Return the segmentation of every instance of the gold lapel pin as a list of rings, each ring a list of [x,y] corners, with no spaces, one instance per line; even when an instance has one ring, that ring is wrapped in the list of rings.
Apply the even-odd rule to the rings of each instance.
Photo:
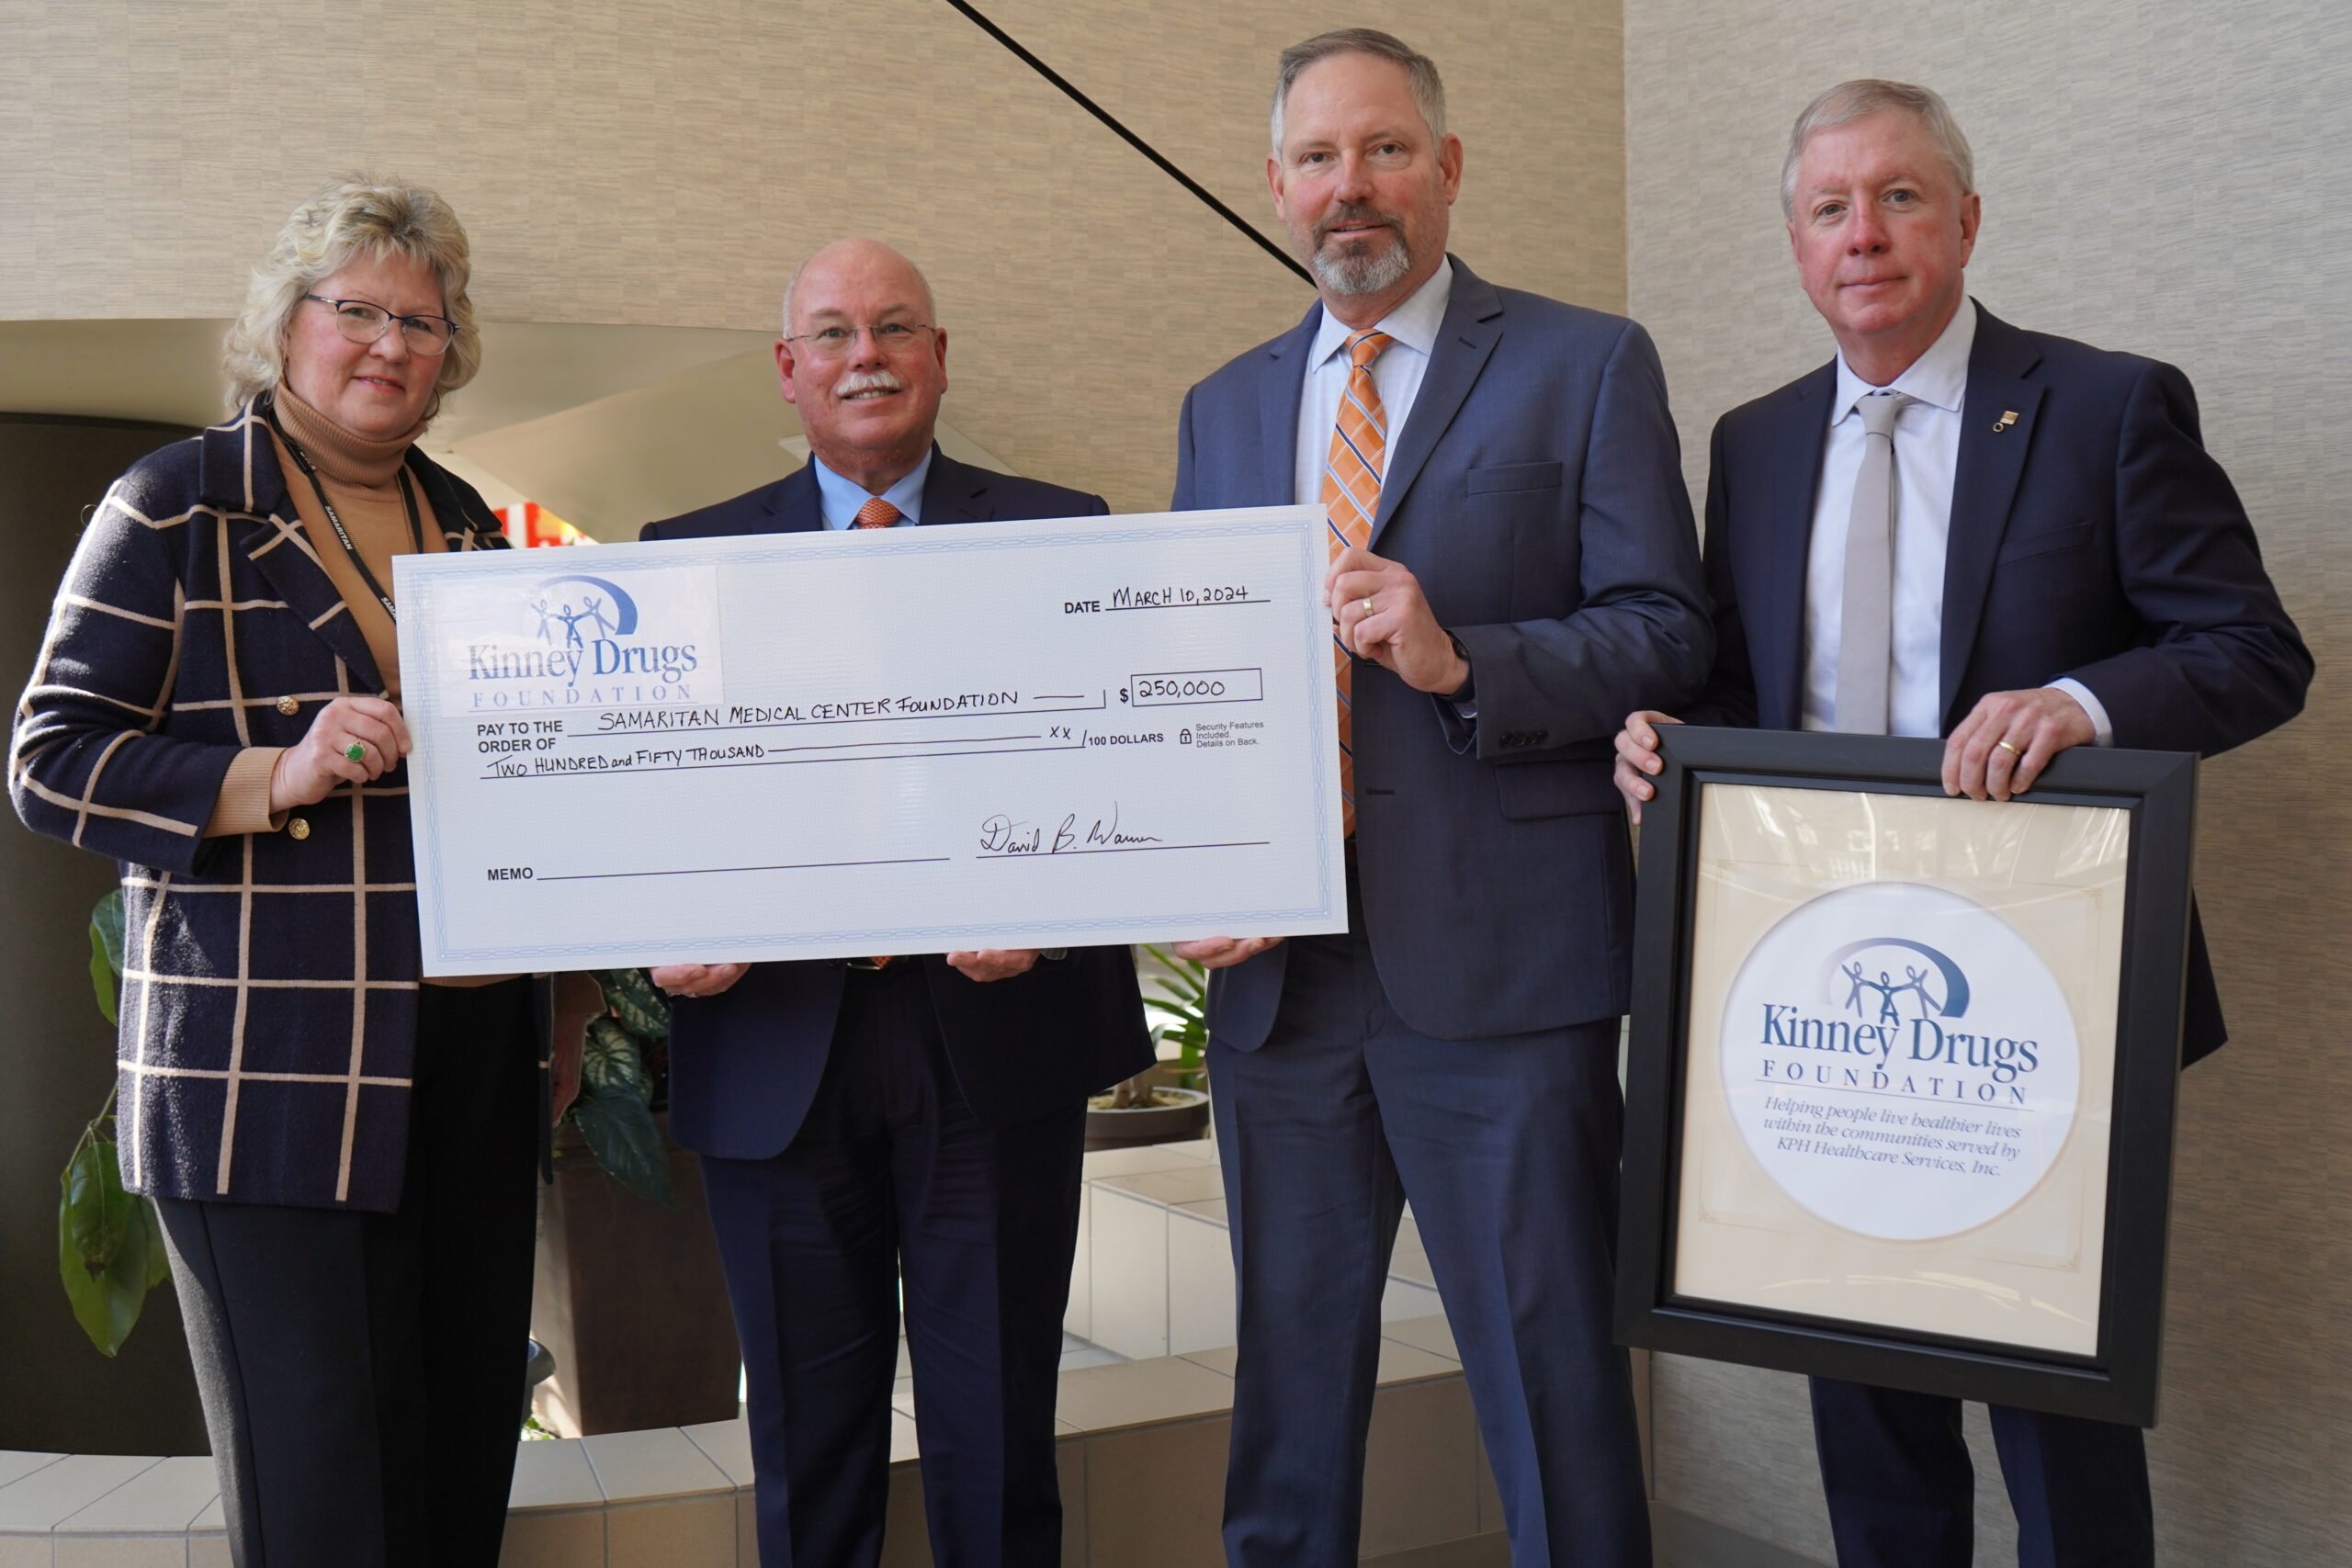
[[[2018,411],[2005,411],[1993,426],[1994,433],[1998,434],[2004,432],[2016,424],[2019,417]]]

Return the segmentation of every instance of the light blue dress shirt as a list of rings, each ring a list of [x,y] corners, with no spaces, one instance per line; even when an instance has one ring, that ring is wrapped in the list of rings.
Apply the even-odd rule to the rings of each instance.
[[[865,488],[831,470],[811,452],[809,462],[820,493],[820,510],[826,528],[836,532],[853,528],[858,512],[872,496]],[[887,490],[879,498],[891,503],[901,514],[900,526],[921,524],[922,496],[935,449],[927,451],[915,468]]]
[[[1393,456],[1414,405],[1450,301],[1453,271],[1450,257],[1426,281],[1375,326],[1394,340],[1373,363],[1371,370],[1384,415],[1385,453]],[[1295,502],[1321,510],[1323,481],[1333,432],[1352,367],[1344,346],[1352,331],[1325,310],[1307,355],[1295,444]],[[1469,730],[1448,726],[1448,742],[1458,754],[1472,743]],[[1464,724],[1476,720],[1477,709],[1475,700],[1450,705]]]
[[[1415,401],[1450,299],[1452,267],[1449,258],[1410,296],[1375,326],[1395,340],[1372,364],[1372,376],[1384,408],[1386,451],[1393,455]],[[1295,438],[1295,503],[1321,509],[1323,479],[1338,412],[1352,368],[1343,347],[1352,331],[1326,310],[1307,353]]]

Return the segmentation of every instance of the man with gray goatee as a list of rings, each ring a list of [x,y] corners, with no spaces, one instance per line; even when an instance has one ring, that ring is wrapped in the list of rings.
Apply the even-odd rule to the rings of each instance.
[[[1627,1003],[1632,861],[1608,761],[1624,695],[1695,696],[1712,655],[1695,537],[1657,355],[1634,322],[1489,284],[1444,249],[1464,159],[1432,62],[1386,34],[1357,28],[1308,39],[1283,53],[1272,108],[1271,195],[1320,297],[1295,330],[1235,359],[1193,389],[1183,408],[1175,508],[1312,504],[1329,519],[1350,930],[1281,942],[1243,933],[1181,947],[1212,966],[1210,1074],[1238,1278],[1238,1354],[1224,1529],[1237,1568],[1335,1568],[1356,1562],[1364,1456],[1390,1255],[1408,1198],[1461,1357],[1519,1566],[1648,1564],[1650,1546],[1627,1360],[1609,1334],[1622,1111],[1616,1073],[1619,1019]]]
[[[1962,277],[1982,219],[1968,143],[1939,95],[1906,84],[1859,79],[1825,92],[1797,119],[1783,164],[1783,212],[1801,281],[1838,345],[1834,361],[1721,419],[1713,434],[1704,546],[1720,657],[1692,722],[1943,738],[1947,793],[2003,801],[2028,790],[2059,750],[2087,744],[2218,754],[2284,723],[2301,710],[2313,663],[2263,569],[2252,526],[2225,473],[2201,446],[2194,393],[2174,367],[2007,325],[1968,298]],[[1974,1483],[1958,1400],[1815,1378],[1811,1383],[1817,1446],[1841,1568],[1970,1568]],[[2018,1525],[2020,1562],[2035,1568],[2138,1568],[2155,1560],[2143,1435],[2136,1427],[1996,1406],[1990,1423]],[[2222,1045],[2225,1034],[2204,941],[2192,918],[2182,1055],[2191,1062]],[[1637,810],[1654,791],[1657,711],[1632,714],[1617,741],[1619,786]]]

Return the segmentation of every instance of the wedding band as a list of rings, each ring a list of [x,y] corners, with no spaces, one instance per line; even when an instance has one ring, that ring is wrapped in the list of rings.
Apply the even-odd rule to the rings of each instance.
[[[1368,596],[1361,601],[1361,608],[1367,616],[1374,612],[1374,600]]]
[[[364,761],[367,754],[366,743],[354,739],[345,750],[345,759],[355,763]]]
[[[2008,750],[2013,755],[2022,757],[2022,750],[2004,738],[1996,742],[1996,747]]]

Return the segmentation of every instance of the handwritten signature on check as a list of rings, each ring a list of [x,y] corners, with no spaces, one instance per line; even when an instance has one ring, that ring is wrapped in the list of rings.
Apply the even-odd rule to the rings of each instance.
[[[992,814],[980,824],[980,852],[985,855],[1044,855],[1067,852],[1086,852],[1163,843],[1159,837],[1122,829],[1119,806],[1115,802],[1107,818],[1099,815],[1081,828],[1080,813],[1069,813],[1049,833],[1045,826],[1016,819],[1002,812]]]

